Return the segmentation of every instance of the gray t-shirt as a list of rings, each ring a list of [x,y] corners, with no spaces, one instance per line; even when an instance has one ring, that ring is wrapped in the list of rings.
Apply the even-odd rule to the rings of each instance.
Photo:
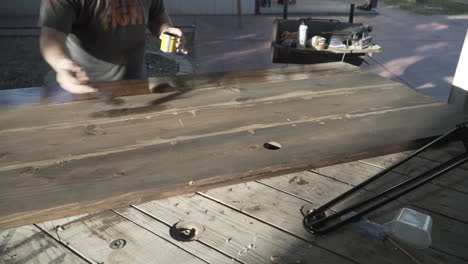
[[[42,0],[40,13],[39,26],[49,27],[67,34],[66,46],[73,61],[83,67],[92,81],[108,81],[126,79],[146,78],[145,57],[145,30],[147,25],[152,23],[156,17],[165,12],[163,0]]]

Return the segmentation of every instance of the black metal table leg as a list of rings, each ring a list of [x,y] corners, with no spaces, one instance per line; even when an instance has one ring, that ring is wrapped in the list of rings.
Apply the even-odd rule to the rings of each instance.
[[[372,211],[389,202],[394,200],[411,191],[455,168],[468,161],[468,148],[466,140],[466,130],[468,127],[468,122],[465,122],[431,142],[415,152],[411,155],[361,183],[311,212],[304,217],[303,224],[306,230],[315,234],[324,234],[331,231]],[[344,209],[329,216],[325,216],[325,211],[348,198],[369,184],[383,176],[397,167],[413,158],[430,147],[452,137],[456,137],[462,140],[466,148],[464,153],[430,170],[405,181],[369,198],[351,205]],[[363,210],[359,212],[354,211],[359,209]]]

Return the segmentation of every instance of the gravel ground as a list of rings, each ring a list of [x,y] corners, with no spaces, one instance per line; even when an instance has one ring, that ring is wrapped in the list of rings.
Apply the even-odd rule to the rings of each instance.
[[[15,37],[0,37],[0,61],[2,62],[0,65],[0,89],[24,88],[25,87],[41,86],[45,75],[50,69],[50,68],[43,59],[39,51],[38,37],[32,36],[22,37],[24,36],[19,36]]]
[[[0,37],[0,60],[3,64],[0,64],[0,90],[5,89],[9,89],[31,87],[42,86],[44,77],[51,69],[43,59],[39,51],[38,36],[9,36],[7,37]],[[147,61],[148,77],[174,75],[179,71],[179,66],[173,61],[157,55],[149,54],[145,57]],[[188,32],[184,32],[186,36],[186,46],[190,54],[186,56],[188,61],[193,64],[194,57],[193,50],[193,40],[194,36],[193,31]],[[159,50],[159,40],[151,35],[147,35],[147,50]]]
[[[166,58],[157,55],[151,54],[146,54],[146,60],[148,76],[153,77],[153,76],[174,75],[179,71],[179,67],[176,63]],[[183,32],[186,37],[185,46],[189,53],[186,57],[188,61],[194,65],[193,42],[194,35],[193,32]],[[158,51],[160,46],[160,42],[159,39],[148,33],[146,41],[147,50]]]

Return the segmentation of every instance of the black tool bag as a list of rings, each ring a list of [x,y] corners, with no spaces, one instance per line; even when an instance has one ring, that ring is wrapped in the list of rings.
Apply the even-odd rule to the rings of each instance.
[[[296,20],[282,19],[275,20],[273,28],[273,37],[271,54],[273,63],[285,63],[308,64],[338,61],[342,61],[343,55],[323,50],[320,51],[308,48],[304,49],[300,49],[295,46],[293,41],[286,41],[282,39],[283,32],[297,32],[302,20],[308,26],[307,35],[308,40],[314,36],[320,36],[326,38],[328,42],[332,38],[338,38],[343,41],[352,36],[356,30],[363,26],[363,24],[357,23],[345,23],[337,20],[319,19],[314,19],[309,18]],[[362,62],[361,56],[365,55],[365,53],[346,54],[345,61],[355,65],[360,65]]]

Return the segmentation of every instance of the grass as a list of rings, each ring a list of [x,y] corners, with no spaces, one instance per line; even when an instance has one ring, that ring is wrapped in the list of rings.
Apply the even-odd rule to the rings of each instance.
[[[44,81],[45,76],[51,69],[43,59],[39,51],[38,36],[2,36],[0,39],[0,62],[0,90],[10,89],[42,86]],[[148,77],[160,76],[175,75],[179,69],[177,64],[171,60],[155,55],[146,55]],[[186,32],[186,46],[189,52],[188,60],[193,63],[193,31],[191,32]],[[148,36],[146,50],[159,50],[159,42],[154,36]]]
[[[468,4],[461,3],[447,0],[427,0],[422,3],[410,3],[406,0],[382,0],[385,4],[389,5],[420,14],[427,15],[464,15],[468,14]]]

